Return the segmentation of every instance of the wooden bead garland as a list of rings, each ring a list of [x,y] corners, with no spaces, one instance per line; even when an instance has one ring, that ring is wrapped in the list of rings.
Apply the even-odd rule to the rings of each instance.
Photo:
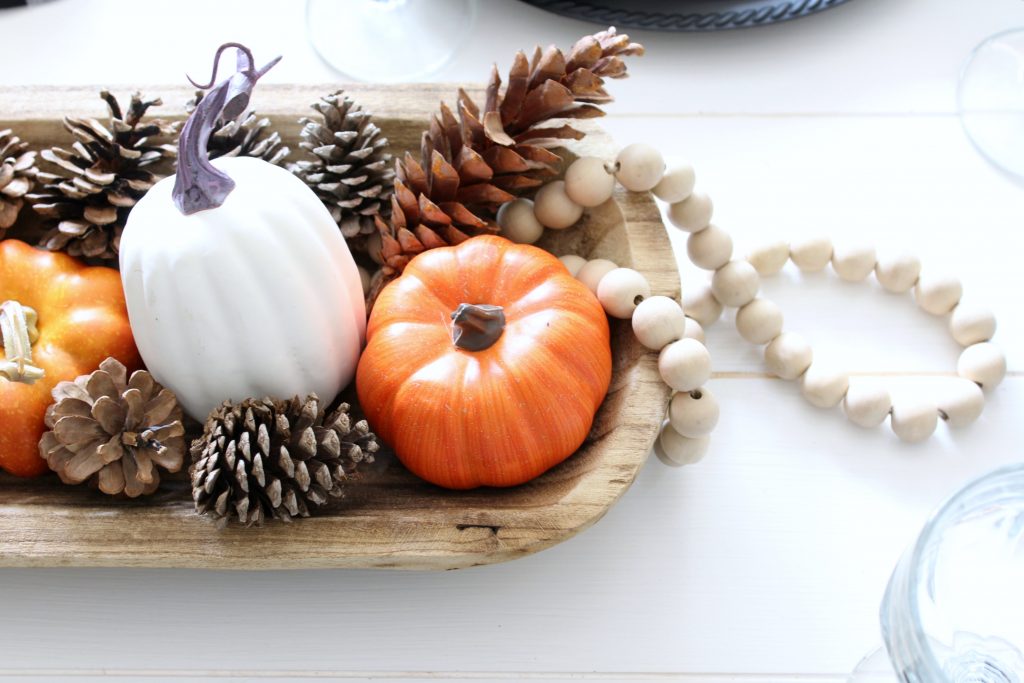
[[[832,265],[833,269],[842,280],[850,282],[862,282],[874,271],[877,260],[875,249],[869,246],[839,247],[833,250]]]
[[[586,286],[597,296],[598,286],[602,278],[607,274],[618,267],[614,262],[606,259],[594,259],[585,263],[576,274],[577,279]]]
[[[997,326],[992,311],[961,302],[962,286],[958,278],[924,271],[915,255],[899,254],[879,259],[871,246],[837,245],[824,237],[791,243],[779,240],[751,250],[745,258],[734,258],[732,237],[712,222],[713,202],[706,193],[696,192],[693,166],[681,165],[666,172],[661,153],[648,145],[636,144],[624,148],[612,164],[593,157],[577,159],[566,172],[566,181],[555,181],[539,189],[532,210],[536,223],[561,230],[577,222],[585,209],[610,200],[616,180],[629,191],[650,191],[668,204],[668,221],[689,234],[686,253],[695,265],[714,272],[711,283],[687,292],[682,305],[665,296],[653,296],[644,275],[603,258],[588,261],[574,254],[560,257],[565,267],[597,296],[610,316],[630,319],[639,343],[658,353],[659,373],[674,392],[654,451],[662,462],[676,467],[701,460],[709,448],[709,436],[719,419],[719,405],[703,384],[711,377],[711,361],[704,343],[704,329],[719,319],[725,306],[738,308],[735,320],[740,335],[753,344],[765,345],[765,360],[770,372],[783,379],[799,381],[802,395],[813,405],[829,409],[841,404],[850,422],[865,427],[879,426],[888,416],[894,433],[905,442],[919,442],[932,435],[940,418],[954,428],[969,425],[982,414],[985,393],[999,384],[1007,372],[1004,352],[989,342]],[[896,294],[912,291],[919,308],[932,315],[950,315],[949,326],[952,337],[965,348],[956,364],[960,380],[935,401],[927,398],[894,403],[887,388],[874,383],[851,383],[847,372],[814,363],[813,350],[801,335],[783,330],[783,315],[775,303],[757,296],[761,277],[779,273],[790,259],[803,272],[820,272],[830,265],[840,279],[860,283],[873,273],[883,289]],[[499,225],[514,236],[536,232],[528,218],[510,218],[523,210],[503,207],[510,219]]]
[[[719,407],[712,393],[702,386],[711,375],[711,359],[704,345],[704,327],[716,321],[724,309],[709,287],[698,291],[683,306],[667,296],[651,296],[651,287],[642,274],[606,259],[587,260],[572,254],[559,257],[566,269],[597,296],[609,316],[630,320],[640,344],[659,353],[659,374],[675,392],[655,449],[660,460],[676,467],[701,460],[708,448],[710,432],[718,422]],[[630,191],[650,191],[677,207],[673,221],[693,233],[688,246],[692,260],[713,270],[729,264],[732,257],[732,239],[728,233],[709,225],[713,208],[710,198],[702,193],[693,194],[695,175],[691,165],[678,166],[666,172],[660,152],[646,145],[631,145],[623,149],[612,164],[590,156],[577,159],[567,169],[564,181],[556,181],[542,187],[535,196],[532,220],[553,229],[563,229],[576,222],[586,209],[610,200],[616,181]],[[730,301],[752,300],[758,288],[757,274],[747,262],[739,260],[718,281]],[[500,207],[498,224],[514,242],[524,234],[533,239],[533,224],[514,204],[529,200],[516,200]]]
[[[671,169],[667,171],[652,191],[654,195],[663,201],[670,204],[680,202],[689,197],[693,190],[695,183],[695,173],[692,165],[686,164]]]
[[[566,194],[565,181],[558,180],[545,185],[538,190],[534,202],[534,211],[537,221],[546,227],[553,229],[563,229],[574,225],[581,217],[583,213],[583,207],[575,202]]]
[[[950,313],[960,301],[962,294],[962,286],[958,278],[948,275],[935,275],[924,271],[914,287],[914,296],[919,308],[933,315],[944,315]]]
[[[818,272],[824,270],[831,260],[833,253],[833,247],[831,241],[826,238],[817,238],[793,243],[790,249],[790,258],[801,271],[808,272]]]
[[[717,424],[720,412],[719,406],[713,394],[706,387],[688,392],[679,392],[672,397],[669,407],[669,423],[679,434],[691,438],[699,438],[709,435]]]
[[[609,315],[622,319],[630,319],[639,304],[651,295],[650,285],[642,274],[632,269],[626,268],[616,268],[600,279],[597,290],[597,297]]]
[[[615,167],[615,179],[628,190],[636,192],[644,192],[652,190],[662,180],[665,173],[665,163],[658,149],[642,143],[634,143],[622,149],[616,158]]]
[[[573,201],[586,208],[599,206],[612,197],[615,184],[615,177],[609,173],[603,160],[595,157],[584,157],[579,159],[570,166],[565,175],[565,193]]]
[[[567,269],[573,277],[576,277],[582,268],[587,262],[587,260],[575,254],[569,254],[567,255],[561,256],[559,260],[565,265]]]
[[[687,241],[687,253],[691,262],[695,265],[706,270],[715,270],[722,267],[730,261],[733,251],[733,242],[731,236],[725,231],[714,225],[709,225],[706,229],[691,234]]]
[[[497,212],[496,221],[504,236],[514,242],[522,244],[533,244],[543,235],[544,227],[535,216],[534,202],[525,198],[518,198],[501,206]]]
[[[790,249],[790,243],[783,241],[776,241],[762,246],[750,252],[747,257],[747,261],[752,264],[760,276],[769,276],[774,275],[781,271],[789,259]]]
[[[687,320],[681,306],[671,298],[663,296],[652,296],[643,300],[632,314],[632,328],[639,342],[650,350],[659,351],[672,342],[686,337]]]
[[[894,403],[888,391],[878,386],[851,384],[847,374],[835,369],[820,368],[813,363],[813,350],[800,335],[782,330],[782,314],[774,304],[760,297],[742,304],[760,283],[744,280],[745,289],[738,288],[735,260],[716,268],[709,293],[722,305],[739,307],[735,321],[741,336],[755,344],[765,344],[765,360],[770,372],[783,379],[800,381],[802,395],[813,405],[829,409],[841,403],[851,423],[873,428],[889,417],[892,429],[899,438],[910,443],[926,440],[935,430],[939,417],[952,427],[965,427],[981,415],[986,391],[998,385],[1006,374],[1005,354],[989,341],[997,328],[995,318],[990,310],[961,302],[962,286],[957,278],[923,272],[920,260],[908,253],[878,258],[873,248],[861,246],[834,248],[827,239],[812,239],[786,246],[782,241],[772,243],[749,252],[746,273],[765,275],[780,272],[787,258],[805,273],[823,270],[829,263],[842,280],[860,282],[873,273],[884,290],[896,294],[912,291],[919,308],[933,315],[950,315],[949,328],[954,339],[964,348],[957,363],[957,374],[964,379],[937,401],[925,399]],[[720,311],[698,298],[706,313],[705,327],[719,317]],[[701,235],[699,230],[687,239]]]

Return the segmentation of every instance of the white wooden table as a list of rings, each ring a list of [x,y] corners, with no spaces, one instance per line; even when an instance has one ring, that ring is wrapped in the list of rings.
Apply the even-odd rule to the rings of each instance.
[[[962,276],[967,293],[995,306],[1001,324],[996,339],[1009,353],[1010,377],[994,392],[976,426],[908,448],[885,430],[863,431],[849,425],[838,411],[820,411],[804,403],[794,385],[766,378],[758,355],[723,321],[709,333],[723,415],[707,459],[697,466],[671,471],[652,459],[628,494],[597,526],[559,547],[510,564],[442,574],[326,571],[261,573],[98,570],[0,570],[0,680],[97,680],[110,674],[147,683],[208,677],[225,680],[344,679],[554,679],[838,682],[879,639],[877,608],[890,569],[932,508],[968,478],[1020,457],[1024,433],[1024,318],[1018,297],[1024,292],[1024,192],[985,164],[961,133],[954,98],[958,67],[975,44],[996,31],[1024,24],[1024,5],[1018,0],[854,0],[835,10],[787,25],[718,35],[633,34],[648,46],[648,56],[630,65],[634,77],[611,86],[618,99],[606,124],[619,140],[657,143],[670,161],[690,159],[716,202],[716,221],[733,232],[740,251],[761,239],[819,234],[916,249],[928,267],[948,267]],[[279,82],[322,82],[337,79],[304,42],[302,3],[179,0],[143,3],[64,0],[35,9],[0,12],[4,59],[0,83],[168,83],[207,73],[211,48],[227,39],[245,41],[261,59],[282,52],[286,59],[266,78]],[[918,311],[910,298],[885,295],[874,286],[847,286],[830,277],[786,275],[765,284],[766,293],[784,306],[788,328],[805,332],[820,356],[832,357],[859,373],[884,375],[899,390],[932,390],[955,366],[957,350],[939,321]],[[566,46],[592,27],[511,2],[481,4],[478,29],[438,80],[482,81],[494,59],[505,69],[514,50],[538,41]],[[684,267],[684,288],[705,276]],[[686,241],[672,235],[681,259]]]

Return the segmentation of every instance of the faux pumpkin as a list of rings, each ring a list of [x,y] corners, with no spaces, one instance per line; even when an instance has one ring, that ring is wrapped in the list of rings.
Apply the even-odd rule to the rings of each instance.
[[[0,241],[0,330],[3,334],[5,360],[0,361],[0,468],[18,476],[33,476],[47,471],[46,462],[40,457],[38,443],[43,432],[45,411],[52,402],[51,390],[58,383],[94,371],[106,357],[114,357],[132,371],[141,365],[129,324],[120,280],[116,270],[104,267],[87,267],[70,256],[36,249],[16,240]]]
[[[492,236],[480,236],[456,246],[425,251],[410,262],[402,276],[383,289],[370,315],[366,346],[357,371],[357,392],[371,426],[409,470],[427,481],[452,489],[516,485],[530,480],[567,458],[581,445],[606,394],[611,376],[610,332],[603,308],[591,292],[570,275],[558,259],[543,250]]]
[[[132,210],[120,244],[120,262],[130,318],[140,352],[155,379],[175,392],[187,413],[201,421],[224,400],[240,401],[250,397],[284,398],[315,393],[329,404],[353,377],[365,332],[366,317],[360,275],[342,235],[324,205],[301,180],[278,166],[250,157],[207,159],[207,140],[217,118],[231,120],[245,112],[254,83],[275,61],[256,71],[249,50],[231,43],[220,48],[239,47],[239,71],[208,92],[185,125],[180,141],[178,174],[156,184]]]

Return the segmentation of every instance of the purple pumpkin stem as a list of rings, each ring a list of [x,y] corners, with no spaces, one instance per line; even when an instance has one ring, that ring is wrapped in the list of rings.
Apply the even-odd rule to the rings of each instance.
[[[178,169],[172,195],[175,205],[185,215],[221,206],[235,186],[234,180],[209,163],[208,142],[218,119],[227,121],[236,119],[246,112],[252,91],[257,81],[282,58],[278,56],[257,71],[251,50],[238,43],[225,43],[218,48],[214,58],[213,73],[208,84],[201,85],[188,78],[195,87],[208,91],[186,122],[179,140]],[[221,54],[230,47],[238,50],[236,72],[214,86]]]

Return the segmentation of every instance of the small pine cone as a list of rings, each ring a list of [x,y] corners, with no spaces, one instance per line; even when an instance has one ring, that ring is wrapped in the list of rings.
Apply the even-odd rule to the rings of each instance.
[[[272,164],[283,166],[291,150],[284,145],[278,132],[270,129],[271,123],[268,118],[260,118],[250,110],[242,121],[217,119],[208,142],[209,158],[245,156],[259,158]],[[186,112],[191,113],[203,98],[204,92],[197,91],[194,98],[185,104]]]
[[[301,148],[307,150],[312,159],[299,161],[291,166],[291,171],[309,185],[329,210],[346,238],[354,248],[365,251],[365,239],[375,231],[374,217],[389,209],[395,172],[391,164],[391,156],[387,152],[388,140],[371,120],[371,115],[339,90],[310,106],[320,114],[320,120],[304,118],[299,121],[303,124]]]
[[[65,118],[64,126],[75,139],[69,150],[58,147],[41,151],[40,157],[55,167],[54,173],[39,171],[36,177],[43,187],[27,196],[34,209],[46,222],[48,228],[39,244],[50,251],[64,251],[73,256],[116,261],[122,232],[130,210],[145,193],[163,177],[152,170],[156,164],[176,156],[176,148],[171,144],[156,144],[162,141],[169,143],[179,124],[150,118],[143,121],[148,109],[162,103],[159,99],[143,100],[138,93],[134,94],[126,113],[110,92],[102,91],[100,95],[108,105],[111,123],[107,126],[92,118]]]
[[[4,237],[6,230],[13,226],[24,203],[23,198],[33,186],[37,170],[35,166],[36,152],[27,150],[28,144],[13,135],[11,130],[0,130],[0,240]]]
[[[342,496],[344,487],[360,465],[371,463],[379,447],[365,420],[352,423],[349,413],[350,405],[343,403],[328,416],[316,394],[302,399],[296,397],[288,401],[248,399],[238,404],[225,402],[211,413],[205,425],[203,436],[192,443],[191,481],[197,512],[213,516],[221,527],[233,518],[248,526],[261,524],[268,518],[289,521],[294,517],[309,517],[310,508],[326,504],[329,499]]]
[[[171,472],[178,472],[184,463],[185,447],[182,411],[173,392],[161,386],[144,370],[135,371],[128,379],[125,366],[113,358],[107,358],[94,373],[59,383],[52,392],[55,403],[47,410],[45,422],[50,431],[44,433],[40,442],[40,454],[65,484],[79,484],[88,480],[105,493],[113,495],[123,493],[130,497],[153,493],[160,483],[159,467]]]

